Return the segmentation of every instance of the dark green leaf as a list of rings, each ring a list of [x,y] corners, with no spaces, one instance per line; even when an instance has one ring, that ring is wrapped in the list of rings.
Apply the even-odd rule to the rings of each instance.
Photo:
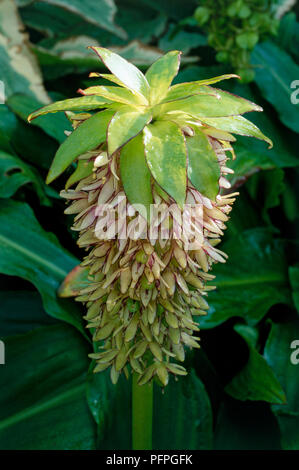
[[[59,148],[55,156],[47,177],[47,183],[51,183],[55,179],[80,155],[90,150],[94,149],[106,140],[107,126],[113,114],[112,111],[107,110],[98,113],[84,121],[63,143]]]
[[[290,282],[293,290],[292,295],[295,306],[298,312],[299,312],[299,266],[294,266],[289,268],[289,272]]]
[[[45,2],[62,8],[69,12],[75,13],[86,21],[106,30],[110,31],[114,34],[123,38],[126,38],[126,33],[120,27],[115,24],[114,19],[116,8],[114,0],[100,0],[95,4],[93,0],[84,0],[84,4],[79,0],[42,0]]]
[[[132,449],[131,436],[131,391],[132,387],[131,383],[131,379],[126,380],[122,373],[116,385],[112,384],[109,371],[106,371],[94,374],[91,367],[89,373],[87,383],[87,400],[92,414],[97,424],[98,432],[98,448],[103,450],[126,449]]]
[[[299,445],[299,388],[298,384],[299,334],[299,320],[294,321],[281,324],[272,324],[272,328],[265,347],[264,356],[274,371],[286,393],[287,399],[287,404],[283,405],[273,405],[272,408],[277,418],[282,434],[282,448],[292,450],[298,449]]]
[[[197,130],[195,136],[186,138],[188,158],[188,177],[196,189],[205,196],[215,201],[215,199],[219,191],[219,186],[220,170],[218,160],[216,155],[206,135],[199,130]]]
[[[241,49],[247,49],[252,50],[257,43],[259,39],[259,37],[257,33],[253,32],[244,32],[242,33],[237,35],[236,38],[236,42]]]
[[[211,328],[222,323],[232,317],[243,317],[249,325],[255,325],[261,320],[271,306],[277,303],[290,303],[290,294],[288,285],[287,268],[284,252],[284,243],[279,240],[272,240],[270,231],[260,228],[246,231],[232,238],[220,248],[230,256],[225,264],[217,264],[213,271],[217,278],[213,282],[217,287],[216,291],[209,293],[209,302],[211,308],[207,316],[202,318],[200,322],[201,328]]]
[[[299,23],[296,19],[296,13],[293,11],[289,12],[282,17],[280,21],[278,41],[281,48],[285,50],[292,55],[295,59],[299,59],[299,52],[297,46],[299,38]]]
[[[249,350],[249,356],[248,361],[244,368],[238,373],[226,387],[225,391],[236,399],[243,401],[250,400],[259,401],[266,401],[271,403],[282,404],[286,402],[286,396],[280,384],[273,371],[264,358],[255,348],[247,338],[248,330],[250,331],[253,328],[243,325],[236,325],[235,329],[247,342]]]
[[[48,170],[54,155],[57,149],[57,145],[56,141],[48,136],[42,131],[36,127],[30,126],[26,124],[16,117],[14,113],[5,105],[0,105],[0,144],[2,149],[8,153],[13,154],[19,154],[22,158],[22,159],[40,168]],[[42,159],[41,157],[41,148],[43,149]]]
[[[93,161],[89,162],[85,160],[78,160],[77,167],[76,169],[68,179],[66,183],[65,188],[68,189],[74,184],[81,180],[82,179],[91,175],[94,166],[94,162]]]
[[[161,52],[158,48],[140,43],[140,41],[136,40],[127,45],[123,47],[120,47],[116,49],[119,54],[125,59],[131,62],[137,66],[141,66],[146,67],[150,66],[153,62],[162,56]]]
[[[142,2],[142,7],[139,3],[138,5],[134,2],[125,2],[124,4],[118,5],[117,20],[118,24],[127,32],[129,41],[136,40],[144,44],[149,44],[163,33],[167,22],[167,17],[166,15],[153,10],[149,4]],[[175,47],[171,49],[177,49]]]
[[[15,291],[0,291],[0,337],[3,339],[8,336],[25,333],[42,326],[51,325],[58,321],[48,315],[43,308],[42,301],[38,292],[17,290]]]
[[[257,65],[256,71],[255,80],[263,95],[275,108],[281,120],[284,124],[295,132],[299,132],[299,111],[298,96],[295,96],[296,90],[291,88],[292,81],[297,80],[299,76],[299,67],[292,59],[289,55],[273,43],[267,42],[268,43],[259,44],[254,50],[252,57],[253,64]]]
[[[49,201],[46,196],[43,181],[35,170],[16,156],[7,153],[0,150],[0,198],[10,198],[22,186],[31,183],[39,196],[41,203],[45,204],[49,204]]]
[[[0,382],[1,389],[0,408],[1,421],[0,428],[0,448],[8,450],[24,449],[63,450],[82,450],[95,448],[95,427],[85,399],[85,389],[86,371],[89,361],[87,356],[88,352],[85,342],[73,328],[65,325],[58,325],[49,327],[39,328],[24,335],[7,338],[5,342],[6,350],[6,365],[1,369]]]
[[[150,212],[150,205],[153,204],[153,199],[151,187],[151,177],[149,169],[146,162],[144,146],[141,136],[137,136],[123,147],[121,151],[120,162],[120,169],[121,177],[127,197],[131,204],[134,205],[144,218],[148,219]]]
[[[186,195],[186,148],[184,138],[182,132],[174,123],[167,121],[158,121],[153,124],[146,126],[144,130],[144,143],[147,162],[153,177],[162,188],[165,191],[175,200],[180,207],[184,206]]]
[[[202,34],[198,32],[192,32],[177,28],[173,23],[169,25],[168,29],[164,35],[160,39],[158,44],[160,49],[166,52],[167,51],[178,49],[183,52],[184,55],[189,53],[190,50],[198,47],[207,45],[207,38]]]
[[[298,380],[299,380],[297,371],[298,367],[299,351],[299,320],[297,319],[281,324],[277,323],[273,323],[271,329],[264,351],[264,356],[270,366],[271,366],[285,391],[287,398],[287,404],[282,406],[274,406],[274,410],[280,410],[290,414],[294,412],[299,414],[299,393]],[[296,341],[298,344],[291,344]]]
[[[59,297],[74,297],[79,295],[79,291],[91,283],[88,279],[89,268],[78,265],[73,268],[64,279],[58,289],[57,293]]]
[[[209,398],[203,385],[192,369],[186,377],[180,377],[177,382],[172,378],[162,394],[161,387],[155,387],[154,400],[153,429],[153,449],[167,449],[171,450],[180,449],[200,449],[210,450],[212,447],[212,412]]]
[[[128,62],[117,54],[107,49],[99,47],[91,47],[99,56],[108,69],[118,78],[119,78],[124,85],[130,89],[147,98],[149,94],[149,86],[147,81],[145,77],[141,71],[132,64]]]
[[[0,20],[0,51],[1,73],[1,81],[5,88],[3,91],[6,99],[15,93],[24,93],[45,103],[49,102],[49,97],[44,87],[41,73],[35,56],[30,49],[27,36],[24,32],[24,27],[19,17],[17,8],[14,2],[5,1],[2,6]]]
[[[247,185],[248,191],[251,197],[260,204],[263,218],[267,224],[272,225],[270,216],[268,212],[270,208],[277,207],[280,203],[280,197],[285,188],[284,179],[284,172],[281,168],[277,168],[264,172],[258,173],[252,177],[249,181]]]
[[[160,105],[159,109],[161,114],[168,113],[175,111],[180,111],[188,114],[198,119],[205,117],[222,117],[243,114],[250,111],[262,111],[261,107],[249,101],[220,90],[207,86],[203,86],[200,94],[198,94],[185,98]]]
[[[30,207],[25,204],[4,199],[0,204],[0,272],[8,275],[21,277],[33,283],[42,296],[44,307],[48,314],[54,317],[70,323],[77,327],[80,331],[84,332],[79,309],[73,302],[56,298],[56,291],[62,281],[68,273],[78,262],[74,257],[61,247],[54,235],[46,232],[39,225]]]

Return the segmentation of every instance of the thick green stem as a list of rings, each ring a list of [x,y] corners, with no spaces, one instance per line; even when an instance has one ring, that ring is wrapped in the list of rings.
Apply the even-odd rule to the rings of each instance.
[[[153,405],[153,383],[140,386],[137,383],[138,374],[133,373],[132,390],[132,442],[133,450],[152,450],[152,427]]]

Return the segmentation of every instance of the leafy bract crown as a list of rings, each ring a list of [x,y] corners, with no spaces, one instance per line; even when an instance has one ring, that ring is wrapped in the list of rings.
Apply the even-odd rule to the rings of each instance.
[[[172,197],[180,207],[184,205],[188,180],[204,195],[214,200],[219,190],[219,168],[216,155],[211,144],[211,139],[215,139],[229,146],[236,139],[232,134],[246,135],[264,140],[272,147],[272,142],[251,122],[242,116],[245,112],[262,111],[261,107],[247,100],[210,86],[217,82],[239,76],[232,74],[223,75],[209,79],[171,85],[179,69],[181,52],[177,51],[170,51],[152,64],[145,74],[132,64],[110,50],[100,47],[92,47],[109,70],[110,74],[91,73],[90,77],[101,77],[114,84],[94,86],[79,91],[83,97],[55,102],[36,111],[28,117],[29,121],[43,115],[60,111],[82,112],[95,111],[72,132],[58,149],[47,177],[48,184],[59,176],[77,157],[100,146],[105,146],[109,157],[118,152],[120,156],[120,174],[125,191],[130,202],[148,207],[152,202],[152,183],[156,184]]]

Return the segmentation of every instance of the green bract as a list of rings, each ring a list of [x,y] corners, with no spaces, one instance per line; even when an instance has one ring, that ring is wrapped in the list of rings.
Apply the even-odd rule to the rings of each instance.
[[[100,47],[92,47],[112,74],[91,73],[91,77],[103,77],[117,86],[94,86],[79,91],[83,97],[61,101],[48,105],[29,115],[29,121],[45,114],[61,111],[82,112],[93,110],[98,110],[95,114],[86,116],[58,149],[48,175],[47,182],[52,182],[80,155],[104,144],[109,156],[120,151],[121,176],[126,195],[132,204],[140,203],[147,207],[152,203],[151,186],[153,181],[182,207],[185,201],[188,178],[196,189],[214,201],[219,189],[218,181],[220,177],[216,154],[210,142],[214,138],[229,143],[235,140],[232,134],[246,135],[264,140],[271,146],[272,142],[253,124],[241,115],[247,112],[254,111],[262,111],[262,108],[247,100],[210,86],[212,84],[225,79],[236,77],[236,75],[225,75],[206,80],[170,85],[178,72],[181,52],[172,50],[160,58],[150,67],[145,75],[137,68],[115,53]],[[72,183],[86,171],[81,163],[68,185]]]

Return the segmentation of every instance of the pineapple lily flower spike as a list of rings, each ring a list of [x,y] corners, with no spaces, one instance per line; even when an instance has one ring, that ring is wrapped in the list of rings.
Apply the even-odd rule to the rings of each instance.
[[[87,326],[93,333],[95,352],[89,356],[95,361],[94,373],[110,368],[112,382],[116,383],[122,370],[127,376],[131,369],[139,386],[155,379],[162,386],[167,386],[169,374],[186,375],[186,370],[179,362],[184,362],[185,348],[199,348],[198,317],[206,315],[208,310],[207,293],[215,287],[208,284],[213,278],[209,271],[214,263],[226,261],[227,255],[215,247],[220,241],[236,193],[229,194],[230,184],[225,175],[234,172],[226,166],[230,154],[234,158],[232,144],[235,140],[234,134],[250,136],[272,143],[255,125],[242,116],[246,112],[263,110],[259,105],[211,86],[216,82],[238,76],[226,75],[204,80],[170,86],[178,72],[181,52],[171,51],[154,62],[145,74],[115,53],[100,47],[92,47],[111,73],[107,74],[91,73],[91,77],[100,77],[112,82],[112,86],[92,86],[79,92],[84,96],[50,104],[31,114],[28,121],[48,113],[66,111],[74,129],[57,151],[47,178],[49,184],[75,161],[77,166],[60,195],[70,201],[65,213],[76,214],[73,229],[79,232],[78,245],[88,252],[81,265],[88,273],[88,284],[80,290],[77,300],[85,303]],[[111,237],[109,218],[117,204],[121,204],[123,216],[117,215],[118,233]],[[183,213],[190,215],[188,230],[179,231],[178,227]],[[142,237],[131,236],[140,226],[144,227]],[[108,228],[103,208],[109,203]],[[164,208],[158,215],[153,215],[152,206]],[[158,232],[157,238],[147,230],[154,227]]]

